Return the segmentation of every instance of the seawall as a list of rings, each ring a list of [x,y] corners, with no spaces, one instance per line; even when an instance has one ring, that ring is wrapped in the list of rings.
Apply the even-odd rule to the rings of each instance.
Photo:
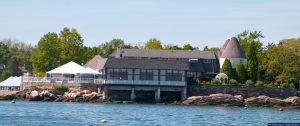
[[[187,88],[187,95],[190,96],[207,96],[211,94],[221,93],[225,94],[238,95],[242,95],[244,98],[255,97],[262,95],[265,95],[271,97],[286,98],[292,96],[297,96],[298,94],[297,90],[296,89],[280,88],[276,88],[256,87],[252,87],[244,88],[237,86],[226,86],[220,85],[216,86],[204,85],[189,85]]]

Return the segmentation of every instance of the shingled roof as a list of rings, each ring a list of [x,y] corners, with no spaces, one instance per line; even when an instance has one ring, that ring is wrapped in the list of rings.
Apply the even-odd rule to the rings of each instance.
[[[151,69],[163,69],[182,70],[189,70],[189,67],[185,61],[181,60],[171,60],[153,59],[136,59],[118,58],[108,58],[104,66],[106,68],[132,68]]]
[[[215,59],[217,58],[215,52],[211,51],[207,51],[189,50],[154,50],[136,49],[123,49],[119,48],[121,49],[119,50],[123,57],[142,57],[161,58],[180,58],[185,59],[183,58],[192,59]],[[117,51],[115,51],[109,56],[112,57],[116,57],[117,53]]]
[[[232,37],[228,43],[226,44],[225,42],[226,46],[226,47],[222,52],[221,58],[245,58],[245,55],[236,37]]]
[[[102,58],[100,55],[96,55],[96,56],[85,64],[84,67],[88,67],[94,70],[99,70],[103,69],[103,65],[104,66],[107,59]]]

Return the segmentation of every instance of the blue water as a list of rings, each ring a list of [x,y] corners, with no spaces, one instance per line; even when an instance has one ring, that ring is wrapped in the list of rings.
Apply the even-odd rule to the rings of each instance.
[[[42,126],[65,125],[96,125],[94,126],[102,125],[113,126],[126,125],[130,126],[134,125],[141,126],[165,126],[169,125],[176,126],[184,125],[191,126],[213,126],[217,125],[236,126],[253,126],[255,125],[260,126],[267,125],[268,122],[287,122],[300,123],[300,109],[287,109],[283,112],[280,112],[273,108],[256,108],[230,107],[202,106],[179,106],[171,105],[139,104],[100,104],[78,103],[66,103],[44,102],[17,102],[16,104],[12,104],[8,101],[0,101],[0,125]],[[109,123],[104,124],[99,121],[102,119],[106,119]]]

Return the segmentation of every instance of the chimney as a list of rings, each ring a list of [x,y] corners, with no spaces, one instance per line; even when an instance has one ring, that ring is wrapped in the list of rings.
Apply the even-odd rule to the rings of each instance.
[[[122,49],[119,47],[117,47],[116,56],[116,58],[121,58],[122,56]]]

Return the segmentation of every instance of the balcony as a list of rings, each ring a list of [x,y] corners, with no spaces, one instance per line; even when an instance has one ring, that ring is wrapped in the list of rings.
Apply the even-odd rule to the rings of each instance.
[[[182,81],[160,81],[144,80],[106,80],[105,79],[104,84],[108,84],[112,85],[116,84],[117,85],[123,85],[121,84],[128,85],[144,85],[159,86],[157,85],[164,86],[186,86],[186,82]]]

